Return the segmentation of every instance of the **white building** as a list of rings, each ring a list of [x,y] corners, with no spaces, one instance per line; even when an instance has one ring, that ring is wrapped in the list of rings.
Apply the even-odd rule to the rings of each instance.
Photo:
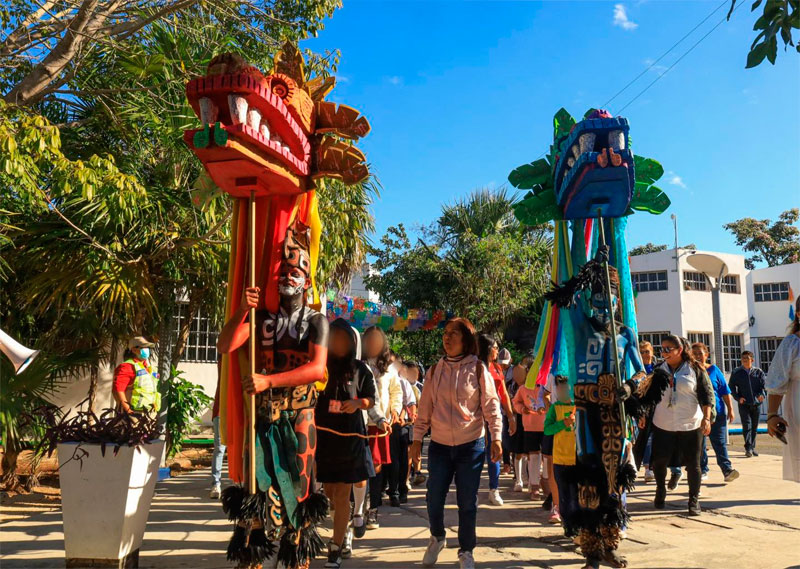
[[[723,353],[722,362],[717,364],[727,376],[738,365],[743,349],[755,353],[756,365],[767,371],[778,342],[786,335],[789,324],[790,290],[800,293],[800,263],[753,270],[746,270],[743,256],[682,249],[672,249],[631,257],[630,263],[634,287],[637,291],[636,308],[640,340],[647,340],[658,346],[663,336],[670,333],[686,337],[692,342],[701,341],[713,349],[714,342],[711,292],[705,277],[689,265],[687,259],[694,253],[709,253],[722,259],[728,266],[728,276],[723,278],[720,297]]]

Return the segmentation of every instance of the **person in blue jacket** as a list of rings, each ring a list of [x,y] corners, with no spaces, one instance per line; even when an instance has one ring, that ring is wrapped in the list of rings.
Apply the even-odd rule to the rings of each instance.
[[[708,437],[715,452],[717,464],[721,469],[726,483],[734,480],[739,477],[738,471],[733,468],[727,450],[727,424],[734,419],[732,404],[731,392],[720,369],[715,364],[708,364],[709,350],[707,346],[699,341],[691,345],[692,354],[696,361],[705,366],[715,392],[716,410],[716,418],[711,427],[711,431]],[[707,448],[704,440],[702,448],[701,469],[705,478],[709,470]]]
[[[761,410],[761,404],[764,400],[766,395],[765,384],[765,373],[759,368],[754,366],[754,354],[749,351],[743,351],[741,355],[741,365],[732,372],[729,382],[732,397],[738,402],[739,412],[744,440],[746,457],[758,456],[756,449],[756,438]]]

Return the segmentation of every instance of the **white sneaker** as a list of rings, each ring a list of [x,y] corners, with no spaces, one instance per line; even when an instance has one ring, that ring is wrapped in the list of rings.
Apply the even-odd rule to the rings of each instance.
[[[341,550],[341,554],[343,559],[349,559],[352,555],[353,531],[352,527],[348,527],[346,532]]]
[[[655,477],[654,473],[651,469],[647,469],[646,468],[644,480],[646,484],[647,483],[655,481]]]
[[[467,551],[459,552],[458,556],[460,567],[460,569],[474,569],[475,565],[473,556],[472,552]]]
[[[703,481],[707,480],[709,476],[708,473],[702,473],[701,478],[702,482]]]
[[[499,489],[489,489],[489,500],[490,504],[497,506],[501,506],[505,503],[500,495]]]
[[[515,492],[523,492],[524,490],[523,484],[519,481],[515,481],[513,488],[514,493]]]
[[[426,567],[433,567],[437,561],[440,553],[445,547],[446,543],[445,539],[439,540],[434,536],[431,536],[428,546],[423,557],[422,564]]]
[[[221,488],[220,484],[215,484],[217,485],[213,485],[211,490],[209,494],[209,498],[212,499],[219,499],[221,494]]]

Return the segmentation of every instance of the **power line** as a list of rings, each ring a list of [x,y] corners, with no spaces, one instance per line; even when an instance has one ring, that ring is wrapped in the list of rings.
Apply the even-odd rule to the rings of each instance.
[[[615,99],[648,72],[652,69],[665,57],[708,20],[718,11],[724,6],[729,3],[730,0],[724,0],[716,8],[681,38],[677,41],[645,69],[635,77],[601,106],[598,108],[606,108]]]
[[[655,79],[627,103],[617,111],[617,114],[621,113],[634,102],[680,62],[684,58],[721,25],[729,18],[726,16],[721,20],[685,52],[671,65],[662,73],[658,75]],[[731,14],[731,17],[744,3],[744,2],[740,2]]]

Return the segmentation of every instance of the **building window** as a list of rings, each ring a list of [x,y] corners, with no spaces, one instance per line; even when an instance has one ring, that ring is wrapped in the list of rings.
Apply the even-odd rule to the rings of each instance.
[[[779,283],[760,283],[754,285],[754,296],[756,302],[781,301],[789,300],[789,282],[783,282]]]
[[[659,291],[663,291],[667,290],[667,271],[654,271],[650,272],[644,272],[632,273],[632,282],[634,287],[637,292]]]
[[[186,362],[209,362],[216,363],[217,359],[216,343],[218,336],[218,330],[213,324],[211,319],[199,311],[192,316],[186,346],[180,360]],[[176,328],[176,335],[180,330],[188,315],[188,303],[179,303],[177,307]]]
[[[737,367],[741,366],[742,338],[742,334],[722,334],[723,346],[723,355],[724,373],[730,373]]]
[[[727,275],[722,278],[720,285],[720,291],[723,293],[740,294],[739,283],[739,275]]]
[[[654,347],[654,351],[657,358],[659,354],[657,349],[661,344],[662,340],[666,337],[670,335],[670,331],[664,331],[662,332],[645,332],[639,333],[639,340],[640,344],[645,341],[650,342]]]
[[[684,288],[685,290],[704,291],[708,290],[707,279],[703,273],[692,271],[684,271],[683,276]]]
[[[705,332],[688,332],[688,338],[690,345],[699,342],[704,344],[708,348],[709,352],[713,352],[713,347],[711,344],[711,333]]]
[[[782,339],[778,337],[774,337],[770,338],[758,338],[759,362],[759,366],[764,372],[768,371],[776,350]]]

